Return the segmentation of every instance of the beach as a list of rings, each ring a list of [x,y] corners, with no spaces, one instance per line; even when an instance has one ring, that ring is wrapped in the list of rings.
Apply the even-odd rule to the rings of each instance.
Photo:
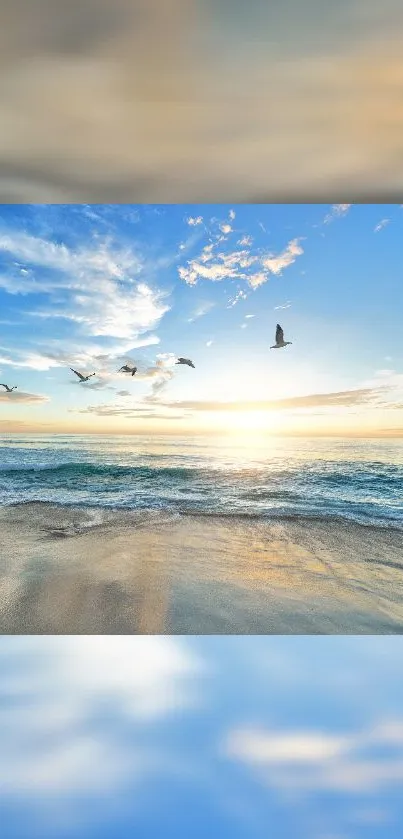
[[[181,438],[4,435],[0,442],[0,631],[4,633],[122,633],[216,634],[395,633],[403,632],[403,502],[403,444],[399,441],[291,440],[266,441],[246,446],[227,439]]]
[[[251,518],[175,514],[156,512],[85,510],[35,502],[8,506],[0,509],[0,631],[11,634],[138,634],[213,634],[254,633],[284,634],[399,633],[403,631],[403,532],[349,522],[329,522],[286,518],[268,521]]]

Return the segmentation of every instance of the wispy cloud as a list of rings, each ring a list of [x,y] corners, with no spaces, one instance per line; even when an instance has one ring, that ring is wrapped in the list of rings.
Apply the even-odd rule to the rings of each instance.
[[[197,226],[203,223],[203,219],[202,215],[197,217],[189,217],[185,220],[189,226]]]
[[[0,388],[0,402],[8,402],[11,404],[15,403],[19,404],[24,403],[28,403],[32,404],[37,403],[42,403],[49,402],[49,397],[44,395],[32,394],[20,391],[14,391],[11,393],[6,392],[8,391],[3,391],[3,388]]]
[[[227,308],[231,308],[236,305],[241,300],[247,299],[247,295],[248,296],[246,292],[242,290],[238,290],[238,291],[233,298],[232,296],[228,301],[228,303]]]
[[[185,410],[204,411],[244,411],[291,410],[300,408],[331,407],[346,408],[357,405],[376,404],[383,408],[384,403],[383,398],[387,389],[379,386],[331,393],[313,394],[273,400],[247,401],[196,401],[190,400],[174,401],[162,404],[174,408],[181,408]]]
[[[252,246],[253,242],[253,238],[249,235],[244,235],[238,240],[237,244],[242,247],[248,246],[246,247]]]
[[[374,232],[378,232],[380,231],[390,223],[390,219],[386,219],[386,218],[382,220],[375,226],[374,231]]]
[[[274,307],[274,310],[286,309],[292,306],[290,301],[288,301],[283,304],[278,305]]]
[[[166,293],[153,289],[146,281],[140,281],[140,275],[144,267],[143,260],[128,247],[114,247],[108,240],[97,242],[96,247],[84,247],[74,250],[67,246],[19,232],[0,234],[0,251],[19,261],[18,265],[9,260],[0,274],[0,285],[10,294],[45,294],[52,305],[49,309],[34,312],[35,316],[70,320],[89,335],[118,337],[135,340],[139,336],[154,328],[169,309]],[[25,263],[25,267],[20,267],[21,262]]]
[[[325,217],[324,220],[324,224],[328,224],[335,219],[345,216],[348,212],[352,205],[350,204],[333,204],[330,211]]]
[[[188,322],[193,322],[198,319],[206,315],[216,304],[212,301],[205,301],[199,305],[188,319]]]

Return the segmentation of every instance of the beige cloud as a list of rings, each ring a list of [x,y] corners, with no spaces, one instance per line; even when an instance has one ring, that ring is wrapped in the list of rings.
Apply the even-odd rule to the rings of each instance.
[[[384,403],[379,402],[386,389],[379,387],[377,388],[367,388],[331,393],[313,394],[274,400],[248,401],[241,402],[237,401],[200,401],[186,400],[161,403],[167,407],[178,408],[191,411],[245,411],[288,410],[303,408],[308,409],[318,407],[337,407],[346,408],[357,405],[379,405],[384,407]]]
[[[267,269],[270,272],[277,275],[281,274],[283,270],[295,262],[296,257],[304,253],[303,249],[299,243],[300,239],[295,239],[290,242],[282,253],[277,256],[271,256],[267,257],[262,260],[263,267]]]
[[[195,0],[174,0],[165,6],[156,0],[119,0],[111,6],[106,0],[65,3],[40,0],[34,10],[28,0],[18,0],[4,8],[0,39],[1,53],[0,112],[2,174],[0,196],[2,201],[144,202],[235,201],[299,198],[321,199],[330,195],[357,200],[399,194],[403,180],[402,164],[403,108],[401,93],[403,48],[397,19],[398,7],[389,0],[379,10],[373,1],[343,4],[338,18],[345,26],[333,26],[336,10],[329,7],[330,25],[318,20],[318,5],[301,19],[298,3],[288,3],[260,24],[256,22],[249,39],[234,40],[229,31],[237,18],[236,14],[217,30],[219,11]],[[266,35],[270,32],[273,47],[268,52]]]
[[[300,239],[291,240],[280,254],[253,254],[246,248],[225,253],[215,251],[220,243],[220,239],[203,247],[199,256],[188,261],[186,266],[178,266],[179,277],[189,285],[195,285],[200,280],[220,281],[235,278],[244,280],[252,288],[256,288],[269,280],[270,274],[281,275],[283,270],[293,264],[298,256],[302,255],[304,251],[300,244]],[[249,272],[253,266],[258,267],[257,271]]]
[[[19,403],[41,403],[50,402],[49,397],[43,395],[33,394],[28,393],[20,391],[13,391],[12,393],[8,393],[2,389],[0,389],[0,402]]]

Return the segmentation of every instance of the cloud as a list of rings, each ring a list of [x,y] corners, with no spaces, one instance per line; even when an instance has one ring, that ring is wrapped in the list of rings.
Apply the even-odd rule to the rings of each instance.
[[[353,390],[330,393],[314,394],[273,400],[249,401],[225,401],[194,401],[190,400],[174,401],[167,403],[161,403],[168,407],[177,408],[193,411],[242,411],[291,410],[300,408],[331,407],[347,408],[358,405],[375,405],[383,408],[385,403],[379,401],[386,392],[386,388],[379,387],[375,388],[364,388]]]
[[[325,216],[324,223],[327,224],[334,220],[335,218],[339,218],[345,216],[351,207],[351,204],[335,204],[331,207],[331,211]]]
[[[321,732],[294,732],[283,734],[272,732],[248,730],[233,732],[229,739],[228,748],[229,754],[257,764],[316,764],[339,756],[345,753],[349,745],[349,739],[334,736]]]
[[[207,301],[200,304],[195,310],[192,314],[190,318],[188,318],[188,322],[193,322],[203,316],[207,314],[215,305],[215,303],[211,301]]]
[[[138,417],[154,419],[170,419],[175,416],[170,409],[162,414],[153,405],[174,376],[177,357],[172,353],[158,353],[155,364],[147,366],[144,370],[139,367],[140,363],[137,359],[126,357],[125,362],[138,367],[134,382],[136,388],[137,383],[150,381],[151,387],[149,394],[135,404],[129,406],[126,402],[122,404],[111,404],[91,406],[84,409],[72,412],[77,413],[92,414],[98,416],[120,416],[124,418]],[[120,378],[124,375],[110,374],[104,373],[104,381]],[[85,387],[96,390],[104,389],[105,385],[101,383],[97,388],[97,382],[94,386],[90,385]],[[116,394],[125,397],[130,394],[127,390]],[[175,418],[182,418],[176,412]]]
[[[139,416],[162,419],[182,419],[187,412],[236,412],[284,410],[310,410],[318,407],[347,409],[353,407],[385,408],[385,397],[388,392],[388,387],[366,388],[332,393],[314,394],[280,399],[253,401],[223,401],[173,400],[169,401],[160,399],[161,393],[173,376],[173,368],[176,358],[167,353],[168,358],[146,372],[142,377],[154,379],[150,395],[136,406],[118,405],[92,406],[81,411],[81,413],[90,413],[100,416],[118,416],[132,417]],[[167,409],[167,414],[161,413],[161,409]]]
[[[241,246],[241,247],[250,246],[253,244],[253,239],[252,237],[248,235],[244,235],[240,240],[238,240],[237,244]]]
[[[154,408],[153,403],[153,397],[149,396],[147,401],[145,400],[136,404],[111,404],[88,406],[87,408],[76,410],[70,409],[70,413],[81,414],[86,414],[103,418],[118,417],[121,419],[128,419],[167,420],[181,420],[185,417],[183,412],[179,413],[169,409],[164,410],[157,401]]]
[[[253,314],[246,314],[245,317],[246,319],[250,319],[255,317],[255,315]]]
[[[206,342],[206,346],[209,347],[213,344],[213,340],[209,340]]]
[[[154,2],[140,21],[138,5],[121,0],[109,12],[95,13],[95,0],[85,0],[69,20],[60,3],[41,2],[35,19],[27,1],[22,0],[8,18],[8,42],[3,44],[3,82],[0,113],[3,163],[2,201],[37,202],[187,202],[197,194],[203,202],[228,200],[244,203],[255,199],[305,197],[308,190],[313,200],[329,195],[331,190],[356,192],[362,196],[400,187],[402,109],[397,82],[402,49],[396,0],[390,0],[376,14],[374,4],[342,3],[319,23],[314,0],[303,19],[295,1],[277,12],[267,6],[266,15],[255,10],[248,23],[246,36],[240,12],[233,14],[182,0],[173,6],[170,17],[160,14]],[[268,53],[259,34],[270,30],[275,47]],[[226,71],[216,72],[221,60]],[[91,31],[87,21],[97,19]]]
[[[75,249],[21,232],[0,233],[0,251],[26,264],[28,273],[21,274],[21,270],[8,262],[0,275],[0,285],[10,294],[45,294],[51,307],[31,313],[36,317],[55,318],[69,320],[88,335],[129,339],[134,340],[154,328],[169,309],[164,292],[154,289],[140,277],[145,267],[139,255],[127,247],[116,247],[106,240],[97,242],[96,247],[83,246]],[[63,306],[57,303],[63,298]]]
[[[164,353],[157,356],[156,366],[148,368],[144,377],[149,377],[154,379],[152,386],[150,397],[147,397],[150,401],[156,399],[161,392],[165,389],[167,385],[174,375],[174,369],[177,358],[173,353]]]
[[[197,226],[203,223],[203,219],[202,215],[197,217],[188,217],[186,220],[188,225],[191,226]]]
[[[395,784],[399,787],[403,779],[403,754],[402,743],[391,742],[378,737],[378,741],[387,752],[385,756],[379,757],[374,752],[374,740],[372,730],[351,733],[347,732],[342,736],[319,731],[286,731],[281,734],[263,730],[234,730],[229,734],[226,745],[228,756],[242,761],[259,771],[263,781],[272,787],[295,789],[315,795],[328,791],[355,794],[372,794],[386,785]]]
[[[230,220],[234,220],[236,216],[236,214],[234,210],[232,208],[229,212],[229,216]]]
[[[229,223],[223,223],[220,225],[220,229],[222,233],[226,235],[232,232],[233,229]]]
[[[390,223],[390,219],[383,219],[378,223],[374,229],[374,232],[378,232],[388,225]]]
[[[9,639],[0,645],[0,661],[3,667],[12,659],[13,665],[0,709],[0,733],[2,745],[0,760],[0,776],[1,798],[34,799],[46,808],[55,796],[64,799],[83,794],[98,796],[146,773],[148,765],[158,759],[157,751],[152,749],[147,756],[142,733],[154,720],[163,719],[193,704],[192,682],[199,672],[199,660],[181,644],[168,638],[85,636],[79,638],[50,636],[39,640],[34,638]],[[117,723],[120,715],[130,723],[130,739],[123,739],[111,727],[111,719]],[[97,710],[103,705],[108,708],[108,723],[103,715],[97,719]],[[7,694],[18,691],[18,703],[10,702]]]
[[[280,275],[284,269],[293,264],[298,256],[303,254],[303,249],[300,245],[300,239],[293,239],[287,246],[284,251],[277,256],[269,256],[262,260],[263,267],[273,274]]]
[[[290,301],[288,301],[285,303],[274,307],[274,310],[286,309],[292,306]]]
[[[28,403],[32,404],[37,403],[45,403],[50,401],[49,397],[44,395],[32,394],[20,391],[14,391],[11,393],[4,391],[1,387],[0,392],[0,402],[19,403]]]
[[[226,252],[217,252],[217,248],[220,244],[220,240],[204,246],[199,256],[188,261],[186,265],[179,266],[178,271],[180,278],[189,285],[194,285],[200,280],[210,280],[215,282],[230,279],[242,279],[252,288],[256,288],[269,280],[270,274],[281,275],[283,271],[294,263],[297,257],[303,254],[303,249],[300,243],[302,239],[292,239],[280,254],[251,253],[249,245],[242,249]]]
[[[227,308],[231,308],[237,304],[240,300],[247,299],[248,294],[247,296],[246,291],[240,290],[235,294],[235,296],[229,299],[228,302]]]

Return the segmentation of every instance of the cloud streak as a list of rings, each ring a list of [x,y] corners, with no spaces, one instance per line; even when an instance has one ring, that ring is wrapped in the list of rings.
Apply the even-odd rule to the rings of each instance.
[[[1,388],[0,391],[0,402],[14,404],[20,404],[24,403],[35,404],[45,403],[50,401],[49,397],[47,396],[17,391],[13,391],[12,393],[8,393]]]
[[[162,403],[167,407],[178,408],[191,411],[234,411],[257,411],[280,410],[291,410],[301,408],[308,409],[318,407],[347,408],[354,406],[375,404],[384,407],[384,402],[379,402],[386,392],[387,388],[377,387],[379,388],[364,388],[353,390],[328,393],[306,395],[274,400],[244,401],[204,401],[186,400]]]

